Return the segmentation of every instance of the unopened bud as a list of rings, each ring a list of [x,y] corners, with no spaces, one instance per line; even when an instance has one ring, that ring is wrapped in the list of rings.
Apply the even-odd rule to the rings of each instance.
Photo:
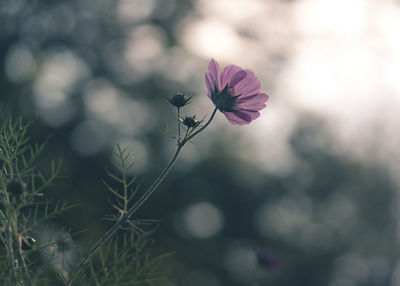
[[[26,183],[18,179],[14,178],[12,181],[7,184],[7,191],[12,194],[14,195],[18,195],[22,194],[24,190],[26,187]]]
[[[185,116],[187,117],[183,118],[180,119],[182,123],[186,126],[190,128],[194,128],[198,126],[201,122],[202,121],[196,121],[195,119],[195,115],[191,117]]]
[[[187,98],[184,94],[180,93],[177,93],[167,100],[172,104],[170,105],[172,105],[179,108],[180,107],[182,107],[190,103],[190,101],[192,97]]]

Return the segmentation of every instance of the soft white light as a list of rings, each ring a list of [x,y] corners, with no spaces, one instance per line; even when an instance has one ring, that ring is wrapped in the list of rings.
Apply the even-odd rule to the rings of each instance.
[[[185,46],[195,53],[208,58],[213,57],[220,60],[231,59],[234,55],[238,55],[242,43],[233,28],[221,21],[215,20],[210,20],[197,21],[192,21],[185,24],[182,30],[182,40]]]
[[[368,18],[368,11],[371,7],[371,1],[365,0],[354,0],[350,1],[346,0],[307,0],[301,1],[296,5],[297,12],[295,15],[296,26],[300,32],[324,34],[329,33],[353,34],[354,32],[358,32],[365,27],[365,22]]]
[[[117,15],[120,20],[124,22],[135,22],[140,21],[149,17],[155,6],[154,0],[119,0],[117,6]]]
[[[223,225],[223,216],[219,209],[210,203],[204,202],[190,206],[183,215],[184,226],[187,232],[194,237],[199,238],[208,238],[218,233],[221,229]]]
[[[97,119],[111,125],[122,134],[129,135],[134,135],[142,133],[146,129],[151,127],[154,122],[155,118],[150,109],[145,102],[140,102],[133,99],[133,96],[129,96],[121,90],[117,88],[111,83],[104,79],[96,79],[88,83],[85,88],[84,101],[88,111]]]
[[[91,72],[85,62],[79,58],[73,53],[67,50],[63,50],[49,55],[43,62],[40,68],[39,74],[34,85],[34,100],[39,112],[40,117],[44,119],[49,124],[54,126],[63,124],[70,120],[74,114],[75,108],[73,102],[70,98],[70,95],[77,86],[77,84],[88,77]]]
[[[129,37],[126,42],[124,56],[127,62],[134,71],[141,73],[145,73],[149,72],[153,68],[157,68],[155,65],[155,60],[162,55],[165,45],[165,37],[164,32],[160,29],[152,25],[141,25],[143,26],[136,27],[132,30]]]

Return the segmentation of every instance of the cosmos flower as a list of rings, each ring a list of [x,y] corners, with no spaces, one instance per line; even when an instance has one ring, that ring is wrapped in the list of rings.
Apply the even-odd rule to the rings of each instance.
[[[207,89],[207,94],[214,104],[217,109],[224,113],[230,123],[234,125],[243,125],[248,124],[260,116],[259,111],[266,107],[266,102],[269,97],[267,94],[261,92],[261,84],[253,72],[248,69],[243,69],[235,65],[227,65],[221,73],[219,64],[212,58],[208,66],[208,71],[205,75],[205,81]]]

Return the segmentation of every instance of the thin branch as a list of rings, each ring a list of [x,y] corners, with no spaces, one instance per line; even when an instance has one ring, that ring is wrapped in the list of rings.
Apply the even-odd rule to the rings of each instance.
[[[198,130],[189,136],[185,136],[185,137],[178,145],[175,153],[168,164],[165,168],[153,183],[144,193],[133,206],[128,209],[127,214],[117,221],[96,243],[92,246],[87,254],[80,262],[75,268],[70,277],[66,285],[67,286],[71,286],[74,280],[81,271],[82,271],[89,261],[90,257],[91,257],[100,249],[102,245],[106,242],[120,229],[122,225],[126,220],[131,218],[134,213],[142,206],[153,193],[165,178],[173,166],[177,159],[180,152],[185,144],[195,136],[205,129],[210,123],[213,119],[216,113],[217,109],[215,108],[207,123]]]

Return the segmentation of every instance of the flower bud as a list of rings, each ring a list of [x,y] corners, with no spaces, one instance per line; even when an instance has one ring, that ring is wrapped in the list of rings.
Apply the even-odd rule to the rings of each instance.
[[[190,101],[192,97],[187,98],[184,94],[180,93],[177,93],[170,98],[167,100],[171,103],[170,104],[178,108],[186,105],[191,102]]]
[[[201,121],[196,121],[195,119],[195,115],[191,117],[185,116],[187,117],[183,118],[180,119],[182,123],[186,126],[190,128],[194,128],[198,126],[199,125]]]
[[[26,183],[22,181],[15,178],[12,181],[7,184],[7,191],[11,194],[15,195],[16,196],[22,194],[24,190],[26,187]]]

